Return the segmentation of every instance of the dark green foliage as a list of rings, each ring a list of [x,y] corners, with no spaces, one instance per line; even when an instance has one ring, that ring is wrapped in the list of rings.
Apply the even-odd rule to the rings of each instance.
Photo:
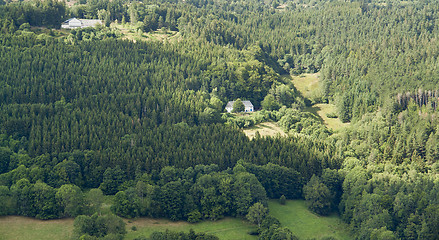
[[[138,216],[138,208],[137,203],[135,199],[134,193],[128,194],[124,191],[118,191],[114,197],[114,198],[112,206],[112,211],[117,215],[126,218],[133,218],[137,216]]]
[[[10,158],[12,154],[12,152],[9,148],[1,147],[0,148],[0,174],[5,173],[7,172],[9,168]]]
[[[303,180],[300,173],[290,168],[284,167],[274,164],[270,163],[262,166],[258,166],[254,164],[249,164],[247,163],[244,165],[247,170],[255,175],[264,187],[266,191],[269,198],[279,198],[283,196],[289,199],[296,199],[302,197]]]
[[[75,217],[83,212],[83,208],[85,204],[83,194],[80,188],[75,185],[71,185],[69,184],[67,185],[62,185],[57,191],[55,195],[56,199],[58,203],[64,211],[61,215],[63,217]]]
[[[286,199],[285,195],[282,195],[279,200],[279,201],[281,205],[285,205],[286,201]]]
[[[66,7],[64,2],[50,0],[34,2],[15,3],[9,4],[3,6],[2,7],[0,3],[0,15],[2,18],[11,19],[11,24],[12,22],[15,26],[13,27],[18,29],[22,24],[29,24],[33,26],[45,26],[53,28],[59,28],[63,19],[65,18],[66,11]],[[11,29],[8,30],[12,33]]]
[[[103,175],[103,180],[99,188],[103,191],[104,194],[109,195],[113,195],[118,192],[119,188],[120,185],[124,182],[125,178],[124,173],[120,168],[119,166],[116,166],[116,168],[107,168]]]
[[[261,226],[259,227],[259,231],[260,233],[258,239],[263,240],[277,239],[288,240],[298,240],[298,238],[294,235],[292,233],[289,229],[285,227],[281,227],[281,225],[279,221],[275,218],[269,215],[267,215],[262,222]]]
[[[306,199],[309,209],[314,212],[321,215],[327,215],[330,213],[331,209],[332,198],[331,193],[326,185],[322,183],[318,176],[313,175],[308,183],[304,186],[303,191],[304,198]]]
[[[14,197],[12,193],[8,187],[4,186],[0,186],[0,215],[2,215],[2,216],[14,214],[16,211],[16,207],[17,201]]]
[[[263,108],[264,109],[270,111],[274,110],[278,110],[279,109],[279,105],[273,95],[269,94],[264,98],[264,99],[261,104]]]
[[[287,199],[305,197],[316,212],[326,213],[339,207],[342,218],[352,226],[358,239],[437,239],[437,209],[439,188],[435,177],[439,172],[439,139],[437,110],[438,20],[439,6],[436,1],[368,2],[313,1],[288,3],[284,9],[273,9],[282,2],[242,1],[208,1],[162,2],[88,1],[67,10],[63,2],[49,1],[0,3],[0,175],[0,215],[15,214],[45,219],[72,216],[99,211],[104,194],[116,194],[113,211],[124,217],[148,216],[190,220],[218,219],[224,216],[245,216],[252,205],[269,197]],[[31,28],[35,26],[59,27],[62,20],[71,17],[102,17],[107,25],[114,20],[143,21],[141,29],[147,33],[162,28],[179,32],[177,40],[137,42],[119,40],[117,32],[105,28],[72,30],[70,35],[61,36],[60,32]],[[352,126],[333,135],[314,114],[301,112],[307,101],[336,103],[338,117]],[[305,101],[281,74],[317,73],[320,77],[316,97]],[[236,128],[249,127],[266,120],[278,121],[280,126],[293,136],[288,138],[255,138],[251,141]],[[251,100],[256,107],[269,110],[243,117],[220,116],[225,102],[238,98]],[[268,216],[261,224],[261,239],[295,239],[290,232]],[[110,233],[107,238],[121,238],[120,233]],[[91,189],[84,198],[81,189]],[[96,237],[91,231],[83,239]]]
[[[126,233],[125,224],[121,218],[114,215],[107,215],[99,216],[95,214],[90,216],[81,215],[75,218],[74,225],[74,239],[90,238],[105,239],[110,238],[119,239],[123,239],[123,237]]]
[[[234,101],[233,106],[232,112],[236,113],[243,112],[245,109],[245,107],[242,101],[240,100],[242,99],[238,99]]]
[[[180,232],[175,232],[167,230],[164,232],[155,232],[151,233],[150,240],[161,240],[165,239],[170,240],[194,240],[192,239],[201,240],[216,240],[220,239],[216,236],[210,234],[202,233],[195,233],[192,229],[188,232],[190,233]]]

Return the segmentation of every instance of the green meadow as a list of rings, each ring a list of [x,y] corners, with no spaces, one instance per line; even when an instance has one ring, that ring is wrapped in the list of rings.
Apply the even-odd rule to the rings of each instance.
[[[238,239],[247,240],[257,239],[257,237],[249,235],[248,232],[256,229],[256,226],[249,223],[243,220],[235,218],[227,218],[216,221],[204,221],[199,223],[193,224],[181,221],[177,222],[161,219],[155,219],[144,218],[128,222],[127,227],[128,233],[124,239],[131,240],[141,236],[149,237],[152,232],[157,231],[166,231],[167,229],[173,231],[183,231],[188,232],[191,228],[196,232],[203,232],[215,235],[224,240]],[[135,231],[131,230],[134,225],[138,229]]]
[[[270,212],[274,217],[278,218],[282,225],[289,228],[300,240],[313,239],[321,239],[325,237],[332,237],[339,240],[348,240],[352,239],[348,229],[348,225],[341,221],[338,215],[334,214],[325,217],[317,215],[308,210],[304,200],[288,200],[285,205],[279,204],[278,200],[270,200],[269,205]]]
[[[227,218],[217,221],[204,221],[199,223],[193,224],[181,221],[175,222],[163,219],[140,218],[128,220],[125,218],[127,233],[124,239],[131,240],[141,236],[149,237],[152,232],[157,231],[166,231],[167,229],[173,231],[188,231],[192,229],[197,232],[203,232],[213,234],[224,240],[232,239],[253,240],[258,237],[249,235],[248,232],[256,229],[256,226],[251,224],[244,220],[236,218]],[[73,231],[73,219],[47,220],[39,220],[25,217],[15,216],[0,217],[0,240],[35,240],[70,239]]]

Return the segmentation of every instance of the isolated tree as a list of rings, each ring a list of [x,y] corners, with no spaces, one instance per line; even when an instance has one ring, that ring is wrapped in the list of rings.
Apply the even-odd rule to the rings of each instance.
[[[130,17],[130,21],[132,25],[136,24],[138,21],[138,14],[136,6],[137,5],[133,3],[129,5],[128,12]]]
[[[243,112],[245,109],[245,107],[242,101],[240,101],[242,100],[238,98],[233,104],[233,108],[232,112],[236,113],[239,112]]]
[[[280,203],[281,205],[285,205],[286,201],[286,198],[283,194],[280,198]]]
[[[74,225],[74,235],[73,239],[92,239],[108,237],[104,239],[123,239],[123,237],[126,233],[126,225],[122,219],[112,214],[110,215],[99,216],[95,214],[90,216],[81,215],[75,218]],[[90,238],[90,236],[93,237],[95,238]]]
[[[267,214],[268,213],[268,209],[265,207],[264,207],[262,203],[258,202],[252,206],[250,207],[247,215],[246,218],[251,222],[258,225],[258,227],[260,227],[263,220]]]

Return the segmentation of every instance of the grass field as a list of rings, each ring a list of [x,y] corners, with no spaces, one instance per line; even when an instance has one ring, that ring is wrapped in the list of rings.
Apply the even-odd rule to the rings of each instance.
[[[337,215],[333,215],[326,217],[319,216],[309,211],[306,206],[304,200],[295,200],[287,201],[285,205],[280,205],[277,200],[270,200],[269,205],[270,213],[274,216],[279,219],[283,226],[288,227],[295,235],[301,239],[312,239],[310,238],[320,239],[327,236],[331,236],[339,240],[349,240],[353,238],[349,233],[347,226]]]
[[[292,81],[297,90],[302,93],[303,96],[307,98],[312,98],[319,90],[319,81],[320,73],[315,73],[313,74],[302,74],[298,76],[291,76]]]
[[[31,218],[14,216],[8,216],[4,217],[0,217],[0,240],[28,240],[30,239],[35,240],[70,239],[73,231],[73,219],[68,219],[46,220],[44,221]]]
[[[247,222],[240,219],[232,218],[227,218],[217,221],[204,221],[196,224],[192,224],[185,222],[174,222],[162,219],[157,219],[141,218],[143,219],[133,220],[127,224],[128,233],[124,239],[131,240],[140,236],[149,237],[150,234],[155,231],[164,231],[168,229],[172,231],[183,231],[188,232],[191,228],[196,232],[203,232],[215,235],[221,239],[228,240],[238,239],[247,240],[257,239],[257,237],[249,235],[248,232],[257,228],[256,226],[252,225]],[[135,231],[131,230],[132,226],[136,226],[137,230]]]
[[[309,99],[321,94],[319,93],[320,89],[319,82],[320,73],[315,73],[313,74],[304,74],[297,76],[292,76],[291,78],[293,83],[296,88],[304,97]],[[329,104],[319,103],[309,107],[305,108],[304,110],[312,113],[320,118],[325,125],[329,128],[333,130],[337,130],[345,127],[349,125],[349,123],[342,123],[339,118],[328,118],[327,115],[331,114],[336,112],[336,106],[333,104]]]
[[[336,130],[349,126],[349,123],[344,123],[338,118],[330,118],[326,115],[336,112],[336,106],[333,104],[328,104],[321,103],[317,104],[314,104],[313,106],[305,108],[304,110],[312,113],[320,118],[327,127],[333,130]]]
[[[264,122],[259,124],[258,124],[250,128],[244,129],[243,131],[250,139],[254,138],[254,137],[257,131],[262,136],[270,136],[274,137],[278,134],[281,136],[287,136],[287,135],[276,123],[272,122]]]
[[[175,31],[171,31],[167,30],[167,31],[158,30],[153,32],[147,33],[145,33],[137,29],[141,26],[141,25],[140,21],[137,25],[132,25],[128,23],[124,24],[114,23],[111,24],[111,28],[116,29],[121,33],[123,34],[122,39],[125,39],[133,41],[150,41],[150,40],[154,41],[175,40],[179,38],[179,33]]]
[[[204,232],[216,235],[221,239],[228,240],[235,239],[252,240],[257,238],[248,234],[249,231],[256,229],[256,226],[252,225],[247,222],[240,219],[232,218],[227,218],[217,221],[206,221],[194,224],[183,222],[174,222],[163,219],[140,218],[135,220],[129,220],[125,219],[127,232],[125,239],[131,240],[141,236],[149,237],[152,232],[157,231],[164,231],[167,229],[174,231],[188,231],[192,229],[197,232]],[[44,221],[25,217],[15,216],[0,217],[0,240],[44,240],[71,239],[73,231],[73,219],[47,220]],[[138,229],[135,231],[131,230],[134,225]]]

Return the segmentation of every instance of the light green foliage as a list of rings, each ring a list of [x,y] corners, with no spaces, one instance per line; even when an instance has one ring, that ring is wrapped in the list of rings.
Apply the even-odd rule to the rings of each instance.
[[[123,237],[126,233],[126,228],[125,224],[121,218],[114,215],[107,215],[99,216],[95,214],[91,216],[87,216],[81,215],[75,218],[74,225],[74,234],[73,239],[91,238],[95,237],[98,239],[112,238],[117,239],[123,239]]]
[[[268,111],[277,110],[279,109],[279,105],[273,95],[269,94],[264,98],[264,99],[261,104],[263,108],[264,109]]]
[[[248,213],[246,216],[247,219],[251,222],[258,225],[258,227],[260,227],[263,220],[268,213],[268,209],[259,202],[258,202],[249,208]]]
[[[64,217],[75,217],[81,213],[82,213],[84,206],[84,199],[83,194],[81,190],[78,186],[69,184],[66,184],[61,186],[56,193],[55,197],[59,205],[63,207],[64,211],[62,215]]]
[[[300,239],[310,239],[315,238],[319,239],[330,236],[340,240],[349,240],[353,239],[349,231],[349,226],[340,219],[337,215],[333,214],[329,216],[319,216],[309,210],[304,200],[287,200],[285,205],[281,205],[277,200],[270,200],[269,203],[270,214],[277,218],[283,226],[288,228]]]
[[[101,212],[101,207],[104,201],[104,196],[102,190],[96,188],[94,189],[90,189],[86,194],[86,202],[90,212],[93,213],[98,213],[100,216]]]
[[[279,202],[281,205],[285,205],[286,201],[286,197],[283,195],[282,195],[279,200]]]
[[[233,103],[233,107],[232,112],[236,113],[243,112],[245,109],[245,107],[241,100],[242,99],[238,99]]]

